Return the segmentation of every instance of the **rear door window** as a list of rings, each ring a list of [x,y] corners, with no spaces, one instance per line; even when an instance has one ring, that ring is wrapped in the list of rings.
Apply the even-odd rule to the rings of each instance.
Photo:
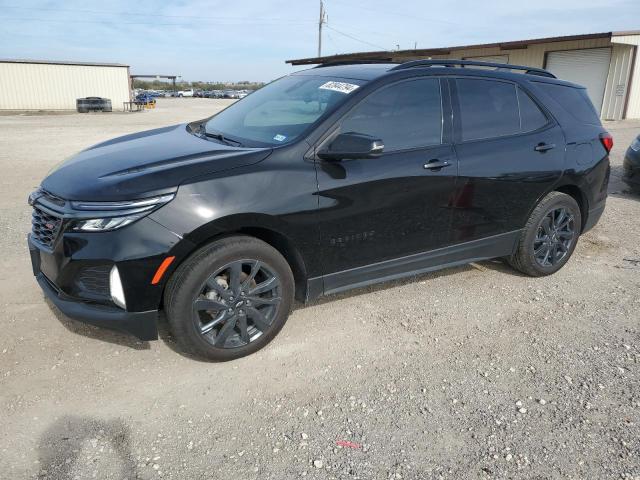
[[[462,140],[466,141],[497,137],[520,133],[520,120],[516,88],[514,84],[499,81],[476,79],[455,79],[460,108],[460,121],[462,132]]]
[[[577,120],[583,123],[601,125],[598,113],[589,98],[586,89],[562,85],[543,82],[535,82],[537,86],[548,94],[566,110]]]

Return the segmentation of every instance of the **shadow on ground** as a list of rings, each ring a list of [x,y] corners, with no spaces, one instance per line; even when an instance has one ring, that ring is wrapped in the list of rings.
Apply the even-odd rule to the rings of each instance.
[[[105,421],[86,416],[64,416],[55,422],[41,435],[38,447],[40,470],[37,478],[63,480],[78,478],[84,478],[81,473],[92,467],[86,458],[81,458],[83,451],[88,454],[91,459],[95,461],[98,454],[106,449],[109,454],[113,454],[117,457],[116,478],[137,478],[136,463],[131,452],[130,432],[129,427],[120,420]]]

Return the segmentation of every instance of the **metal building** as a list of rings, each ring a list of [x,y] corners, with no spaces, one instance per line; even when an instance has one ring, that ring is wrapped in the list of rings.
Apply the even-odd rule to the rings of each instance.
[[[76,108],[76,99],[87,97],[101,97],[110,99],[115,110],[125,102],[130,100],[129,68],[127,65],[104,63],[46,61],[26,60],[12,60],[0,59],[0,110],[71,110]]]
[[[627,118],[640,118],[640,60],[639,55],[640,31],[612,32],[556,37],[462,46],[425,49],[365,52],[292,60],[286,62],[295,65],[320,64],[333,62],[371,60],[401,62],[418,59],[470,59],[546,68],[560,78],[584,85],[603,119],[616,120]]]

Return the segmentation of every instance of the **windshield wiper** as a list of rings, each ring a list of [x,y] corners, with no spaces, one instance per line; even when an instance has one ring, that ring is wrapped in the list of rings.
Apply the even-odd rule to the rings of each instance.
[[[232,146],[243,146],[240,142],[235,141],[225,137],[222,133],[218,132],[207,132],[204,122],[200,127],[199,132],[202,136],[215,139],[225,144]]]

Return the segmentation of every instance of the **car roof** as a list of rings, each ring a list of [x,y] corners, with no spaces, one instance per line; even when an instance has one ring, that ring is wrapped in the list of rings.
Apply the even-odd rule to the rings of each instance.
[[[355,63],[320,66],[296,72],[290,75],[304,75],[338,77],[369,81],[394,73],[413,71],[422,75],[427,74],[443,74],[469,76],[477,76],[489,78],[500,78],[515,81],[527,80],[531,81],[557,84],[577,88],[584,88],[583,86],[570,82],[552,77],[526,73],[519,73],[506,70],[495,70],[470,66],[466,67],[440,66],[416,66],[409,69],[393,70],[400,63],[384,62],[378,63]],[[507,63],[504,68],[509,68]]]

